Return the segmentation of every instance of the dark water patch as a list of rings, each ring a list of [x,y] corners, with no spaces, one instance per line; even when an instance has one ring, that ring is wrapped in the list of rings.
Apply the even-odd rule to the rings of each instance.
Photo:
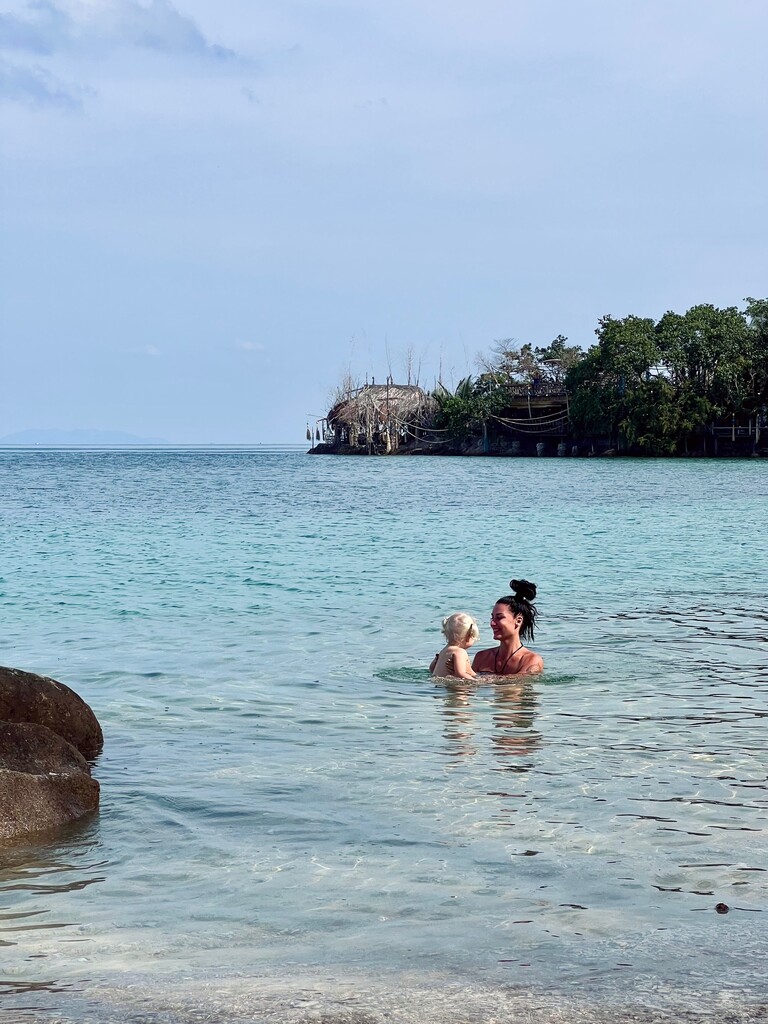
[[[580,678],[575,674],[560,673],[547,670],[536,678],[536,685],[542,685],[547,687],[566,686],[580,683]]]
[[[373,677],[382,681],[400,683],[398,682],[419,683],[432,682],[433,678],[430,674],[426,666],[414,667],[410,666],[379,669],[373,672]]]

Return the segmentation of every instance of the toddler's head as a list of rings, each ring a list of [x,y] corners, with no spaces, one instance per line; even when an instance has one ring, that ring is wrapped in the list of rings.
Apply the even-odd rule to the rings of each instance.
[[[475,643],[479,636],[479,628],[474,618],[465,612],[459,612],[446,617],[442,623],[442,631],[448,643],[466,648]]]

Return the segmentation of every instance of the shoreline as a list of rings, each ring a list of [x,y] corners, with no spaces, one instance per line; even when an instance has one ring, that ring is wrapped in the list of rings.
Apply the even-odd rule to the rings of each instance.
[[[618,990],[609,998],[592,997],[583,990],[567,992],[539,985],[486,983],[476,978],[463,978],[437,971],[407,971],[383,977],[352,971],[341,978],[329,977],[328,971],[301,967],[293,978],[280,977],[280,967],[268,976],[243,972],[216,977],[187,972],[157,985],[157,976],[127,975],[115,983],[97,984],[79,991],[55,990],[45,994],[60,1005],[30,1007],[30,991],[19,997],[16,1021],[26,1024],[137,1024],[140,1020],[160,1024],[198,1024],[202,1021],[221,1021],[230,1024],[364,1024],[485,1024],[492,1020],[523,1024],[672,1024],[684,1019],[687,1024],[756,1024],[768,1020],[768,1001],[724,984],[718,992],[700,992],[693,978],[689,986],[672,988],[659,979],[648,977],[643,992]]]
[[[494,446],[484,451],[481,445],[458,445],[450,447],[431,448],[428,443],[405,445],[391,451],[379,449],[368,450],[362,446],[332,445],[321,443],[306,450],[305,455],[328,455],[350,457],[408,457],[421,456],[434,457],[544,459],[569,459],[576,460],[613,458],[644,461],[745,461],[762,460],[768,458],[768,449],[750,453],[730,452],[715,455],[710,453],[679,453],[663,455],[624,452],[611,448],[600,451],[581,449],[575,444],[565,451],[550,448],[542,451],[530,450],[513,450],[509,447]]]

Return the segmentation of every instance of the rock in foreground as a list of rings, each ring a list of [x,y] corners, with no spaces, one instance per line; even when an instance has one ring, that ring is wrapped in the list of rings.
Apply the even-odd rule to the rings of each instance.
[[[99,802],[99,783],[92,778],[87,761],[71,744],[43,725],[35,724],[0,722],[0,839],[7,839],[60,827],[96,809]]]
[[[0,667],[0,720],[12,723],[31,723],[45,726],[70,743],[86,758],[92,758],[101,750],[103,743],[102,730],[93,712],[86,702],[67,686],[47,677],[16,669]]]

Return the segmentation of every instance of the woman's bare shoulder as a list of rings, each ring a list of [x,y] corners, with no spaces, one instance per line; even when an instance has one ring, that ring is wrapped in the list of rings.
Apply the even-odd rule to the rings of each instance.
[[[534,674],[542,672],[544,668],[544,663],[542,658],[538,653],[531,651],[527,651],[523,657],[520,668],[517,674]]]

